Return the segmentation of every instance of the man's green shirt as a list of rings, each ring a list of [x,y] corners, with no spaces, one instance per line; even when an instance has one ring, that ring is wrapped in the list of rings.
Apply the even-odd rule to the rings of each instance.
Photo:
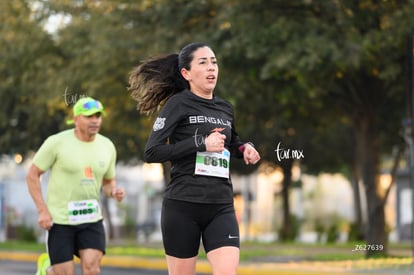
[[[37,167],[43,171],[50,170],[50,173],[47,190],[46,202],[54,223],[61,224],[78,224],[88,222],[93,222],[102,219],[102,213],[98,204],[103,179],[115,179],[116,150],[112,141],[103,135],[97,134],[93,142],[84,142],[78,139],[75,135],[74,129],[69,129],[49,137],[42,145],[34,157],[33,162]],[[91,201],[97,202],[94,205],[90,204]],[[84,207],[81,207],[83,202]]]

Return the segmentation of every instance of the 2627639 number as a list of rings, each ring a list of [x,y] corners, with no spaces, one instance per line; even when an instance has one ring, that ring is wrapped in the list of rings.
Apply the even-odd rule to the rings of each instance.
[[[382,245],[362,244],[356,244],[354,249],[351,251],[382,251],[384,248],[384,246]]]

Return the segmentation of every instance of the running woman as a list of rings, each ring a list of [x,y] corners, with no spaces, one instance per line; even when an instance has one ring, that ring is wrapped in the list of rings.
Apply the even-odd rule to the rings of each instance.
[[[169,275],[195,275],[197,257],[201,239],[214,275],[236,275],[239,259],[240,247],[239,230],[233,202],[233,189],[230,176],[230,157],[243,158],[246,164],[256,164],[261,158],[251,142],[241,142],[234,125],[233,108],[230,103],[214,94],[219,70],[215,54],[209,46],[203,43],[195,42],[184,47],[179,54],[173,54],[145,61],[132,71],[129,78],[129,90],[140,112],[148,114],[161,109],[155,121],[145,149],[146,162],[171,162],[171,179],[166,188],[163,201],[161,220],[162,234]]]
[[[125,196],[124,188],[117,188],[115,177],[116,149],[111,140],[98,133],[101,125],[104,108],[101,102],[89,97],[85,97],[78,100],[73,108],[73,119],[69,123],[74,123],[75,127],[53,135],[46,139],[37,152],[26,176],[29,191],[38,210],[38,225],[46,231],[48,255],[43,253],[38,260],[38,275],[46,274],[51,275],[65,274],[70,275],[75,275],[74,255],[80,258],[82,275],[96,275],[100,273],[100,263],[105,251],[106,241],[101,208],[99,202],[101,190],[108,198],[109,196],[120,202]],[[40,178],[42,174],[50,169],[47,191],[47,197],[45,202],[42,195]]]

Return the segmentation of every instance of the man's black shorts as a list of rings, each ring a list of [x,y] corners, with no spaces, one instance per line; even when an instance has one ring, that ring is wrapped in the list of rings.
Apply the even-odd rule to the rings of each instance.
[[[73,259],[73,255],[79,256],[79,250],[91,248],[92,249],[96,249],[102,251],[105,255],[105,249],[106,243],[105,232],[102,220],[94,223],[88,223],[77,225],[68,225],[54,224],[50,230],[48,231],[47,242],[48,251],[50,259],[52,265],[74,260]]]

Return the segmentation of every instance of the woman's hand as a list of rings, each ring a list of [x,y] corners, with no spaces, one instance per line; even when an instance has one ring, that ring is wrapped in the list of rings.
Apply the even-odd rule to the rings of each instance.
[[[214,132],[211,134],[205,139],[206,151],[211,152],[220,152],[224,151],[225,147],[224,147],[226,136],[218,132]]]
[[[244,160],[246,164],[246,165],[251,164],[255,164],[261,159],[260,155],[254,147],[248,143],[247,143],[243,146],[245,146],[243,154]]]

